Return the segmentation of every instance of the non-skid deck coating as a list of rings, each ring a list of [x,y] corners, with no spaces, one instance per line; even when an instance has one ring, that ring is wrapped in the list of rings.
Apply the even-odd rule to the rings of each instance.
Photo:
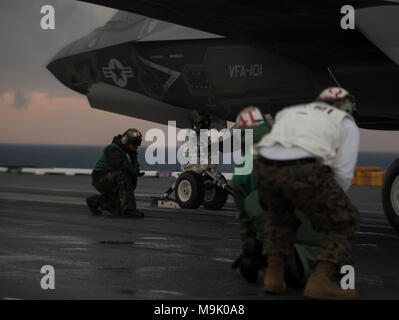
[[[203,209],[195,210],[160,210],[149,207],[150,197],[162,194],[172,179],[140,178],[137,191],[139,207],[143,208],[146,214],[144,219],[114,219],[106,216],[98,218],[90,217],[83,199],[93,191],[88,176],[40,176],[0,173],[0,297],[24,299],[297,299],[303,299],[302,290],[290,289],[284,295],[272,296],[264,294],[262,290],[262,273],[257,284],[248,284],[230,265],[239,253],[238,226],[234,218],[235,212],[230,198],[227,208],[220,212],[211,212]],[[361,212],[362,221],[353,254],[356,265],[356,286],[362,299],[399,299],[399,237],[385,220],[380,201],[380,187],[352,187],[350,195]],[[40,270],[43,265],[52,265],[55,269],[55,290],[42,290],[40,286],[41,277]]]

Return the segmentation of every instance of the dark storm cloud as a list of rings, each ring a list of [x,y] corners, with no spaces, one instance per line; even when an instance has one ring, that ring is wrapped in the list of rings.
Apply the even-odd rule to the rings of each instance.
[[[71,0],[0,0],[0,28],[1,32],[0,69],[0,94],[4,92],[17,92],[18,105],[23,105],[24,100],[29,92],[36,91],[46,92],[50,95],[69,95],[73,92],[62,85],[49,73],[45,67],[54,55],[63,47],[70,42],[87,34],[97,27],[103,25],[115,11],[111,9]],[[41,7],[48,4],[55,8],[55,30],[41,30],[40,23],[42,16],[40,12]]]

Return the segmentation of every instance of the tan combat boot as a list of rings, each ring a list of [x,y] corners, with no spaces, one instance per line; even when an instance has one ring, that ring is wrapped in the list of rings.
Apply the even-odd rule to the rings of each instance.
[[[356,290],[352,289],[343,289],[334,283],[331,279],[335,272],[337,267],[336,265],[330,262],[323,261],[319,261],[314,272],[312,273],[307,282],[304,292],[305,297],[313,299],[332,300],[352,300],[357,298],[357,294]]]
[[[284,257],[275,255],[273,256],[267,256],[267,266],[264,279],[264,291],[268,293],[283,293],[286,289],[286,284],[284,278]]]

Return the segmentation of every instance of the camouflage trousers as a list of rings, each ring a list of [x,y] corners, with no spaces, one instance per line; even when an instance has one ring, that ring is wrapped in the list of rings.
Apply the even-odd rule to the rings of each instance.
[[[292,252],[296,233],[301,221],[293,214],[296,207],[308,218],[315,229],[324,235],[317,257],[317,261],[328,261],[338,265],[342,261],[348,256],[353,244],[359,221],[359,215],[357,210],[341,187],[336,183],[331,169],[317,162],[287,166],[279,166],[267,164],[257,159],[254,164],[254,177],[258,188],[260,201],[263,207],[270,211],[266,221],[265,234],[265,254],[270,255],[287,255]]]
[[[93,177],[93,185],[101,194],[100,203],[101,209],[108,211],[114,214],[123,214],[127,210],[136,210],[136,202],[134,192],[137,182],[137,177],[129,175],[120,170],[115,170],[109,172],[97,179]]]

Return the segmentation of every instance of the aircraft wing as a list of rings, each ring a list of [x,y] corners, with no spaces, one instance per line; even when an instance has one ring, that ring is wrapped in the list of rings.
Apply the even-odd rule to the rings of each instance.
[[[170,0],[80,0],[87,2],[131,12],[212,33],[234,38],[251,39],[255,41],[270,41],[274,38],[301,41],[334,42],[356,41],[357,32],[352,32],[341,29],[340,22],[342,17],[341,8],[345,5],[351,4],[355,9],[388,5],[399,5],[393,1],[373,0],[356,0],[352,1],[342,0],[298,0],[264,1],[253,2],[245,0],[186,0],[182,1]]]

